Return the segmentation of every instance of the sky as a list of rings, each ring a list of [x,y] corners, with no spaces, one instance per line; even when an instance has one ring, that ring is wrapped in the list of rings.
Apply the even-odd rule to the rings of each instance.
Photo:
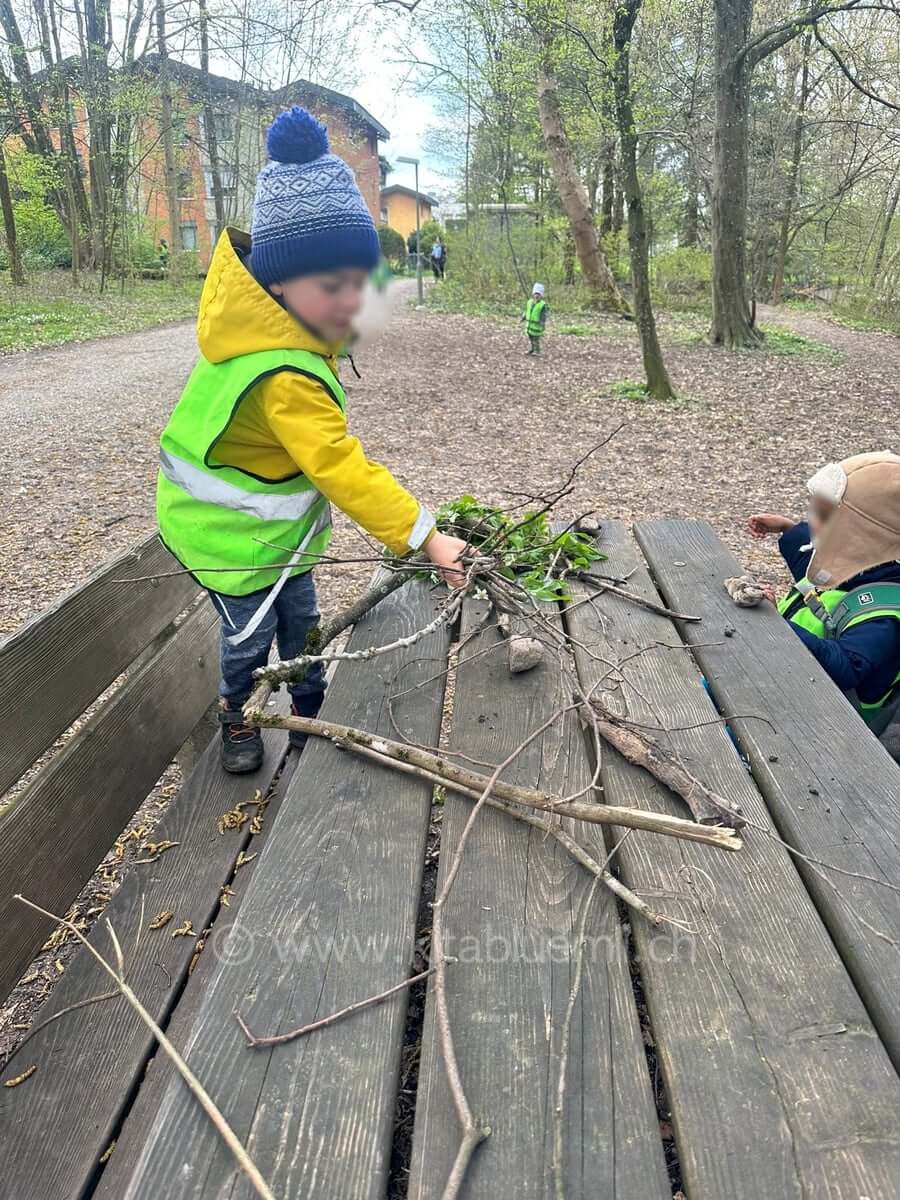
[[[423,142],[427,128],[438,121],[429,99],[417,93],[407,67],[396,61],[400,53],[396,27],[385,26],[379,29],[373,28],[371,40],[357,62],[358,83],[345,89],[391,132],[390,140],[380,145],[380,151],[395,168],[388,178],[388,184],[400,184],[412,187],[414,180],[414,166],[397,163],[398,156],[419,157],[419,186],[424,191],[432,190],[443,196],[452,190],[452,181],[447,177],[447,164],[424,151]]]

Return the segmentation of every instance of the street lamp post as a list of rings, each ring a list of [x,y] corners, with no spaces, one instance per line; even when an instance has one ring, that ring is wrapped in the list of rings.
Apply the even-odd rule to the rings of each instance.
[[[423,303],[423,286],[421,260],[420,229],[420,204],[418,170],[420,161],[416,158],[399,156],[396,161],[402,163],[414,165],[415,173],[415,197],[416,219],[416,271],[418,302]]]

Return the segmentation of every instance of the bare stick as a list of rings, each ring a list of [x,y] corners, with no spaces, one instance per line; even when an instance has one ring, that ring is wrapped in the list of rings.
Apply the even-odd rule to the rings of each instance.
[[[652,924],[658,926],[670,920],[656,912],[644,901],[601,864],[557,822],[550,821],[524,810],[513,804],[490,796],[485,803],[492,808],[506,813],[515,819],[539,830],[557,840],[577,862],[603,882],[608,889],[629,907]],[[420,767],[381,755],[377,751],[357,746],[354,752],[390,768],[448,788],[456,794],[475,800],[479,799],[479,792],[459,784],[447,784],[443,778]]]
[[[313,664],[337,661],[365,661],[415,644],[440,626],[451,622],[457,614],[462,604],[464,593],[461,588],[451,596],[432,621],[420,629],[411,634],[384,645],[368,647],[357,651],[327,654],[319,653],[305,653],[295,658],[257,669],[254,673],[255,679],[278,683],[285,681],[295,682],[305,677]],[[357,609],[361,601],[372,597],[372,592],[365,594],[357,603],[339,615],[335,622],[341,621],[340,628],[326,638],[324,633],[316,640],[320,648],[333,639],[336,634],[358,619]],[[381,599],[384,595],[380,595],[370,601],[366,611]],[[345,620],[352,608],[355,614],[349,621]],[[388,589],[393,592],[395,586]]]
[[[640,766],[682,798],[698,822],[704,825],[718,825],[724,823],[734,829],[739,829],[748,824],[737,806],[705,785],[691,774],[678,756],[662,746],[654,739],[630,726],[627,721],[613,713],[596,695],[578,710],[582,719],[595,725],[602,737],[613,746],[630,762]]]
[[[470,1160],[476,1148],[491,1133],[490,1128],[476,1120],[466,1097],[455,1052],[446,993],[446,959],[443,946],[443,915],[446,903],[460,869],[467,841],[479,814],[501,774],[535,738],[542,734],[563,714],[556,712],[530,734],[497,766],[488,779],[464,826],[438,896],[433,904],[432,949],[438,958],[434,985],[435,1009],[442,1054],[452,1097],[463,1132],[463,1137],[442,1195],[442,1200],[456,1200]]]
[[[5,1071],[11,1061],[15,1058],[28,1042],[42,1030],[60,1018],[71,1012],[101,1001],[118,997],[121,994],[117,991],[111,991],[83,999],[60,1010],[29,1030],[22,1039],[9,1053],[3,1061],[2,1068]]]
[[[308,635],[304,649],[310,653],[323,649],[345,630],[359,620],[384,599],[402,586],[410,577],[409,571],[393,573],[370,588],[346,608],[323,624],[312,629]],[[267,678],[260,682],[244,706],[245,719],[250,720],[255,712],[263,712],[277,682]],[[291,682],[300,682],[309,671],[311,663],[304,668],[298,668],[297,674],[291,677]],[[408,563],[403,565],[411,569],[414,565],[423,570],[425,564]]]
[[[602,592],[609,592],[637,605],[653,612],[679,621],[696,623],[701,621],[700,617],[677,612],[670,609],[661,604],[620,587],[604,578],[592,575],[589,571],[580,570],[571,572],[573,577],[590,585]]]
[[[553,1154],[552,1165],[554,1180],[554,1188],[557,1200],[565,1200],[565,1190],[563,1176],[563,1139],[567,1069],[572,1015],[580,992],[583,971],[584,947],[587,920],[599,880],[595,878],[585,899],[576,935],[576,954],[575,975],[568,1000],[560,1041],[559,1055],[560,1059],[556,1099],[553,1116]],[[606,860],[615,852],[616,846]]]
[[[415,975],[408,978],[378,994],[353,1003],[336,1012],[288,1032],[278,1035],[260,1036],[254,1035],[239,1012],[235,1011],[234,1015],[237,1022],[248,1041],[248,1046],[255,1048],[283,1044],[333,1024],[357,1011],[380,1004],[393,995],[417,983],[434,973],[437,968],[433,966]]]
[[[265,1200],[275,1200],[274,1194],[221,1112],[191,1069],[124,979],[113,967],[90,943],[74,923],[39,906],[17,893],[14,898],[45,917],[64,926],[78,938],[102,968],[114,981],[118,989],[152,1033],[175,1067],[234,1156],[239,1166],[248,1177],[257,1194]],[[117,940],[113,934],[114,949],[119,960],[121,953]]]
[[[493,794],[511,802],[596,824],[607,824],[645,830],[730,850],[741,850],[742,841],[731,828],[703,825],[667,814],[645,810],[582,802],[563,802],[552,794],[498,780],[492,786]],[[335,741],[342,748],[356,752],[358,747],[375,749],[387,758],[418,765],[435,774],[444,786],[455,787],[457,783],[480,793],[486,785],[486,777],[417,747],[392,741],[355,728],[318,719],[272,714],[255,716],[254,723],[264,727],[286,728]]]

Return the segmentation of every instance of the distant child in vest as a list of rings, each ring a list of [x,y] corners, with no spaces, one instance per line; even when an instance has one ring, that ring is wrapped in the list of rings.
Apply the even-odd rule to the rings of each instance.
[[[330,152],[325,128],[302,108],[295,107],[278,115],[267,136],[269,162],[259,174],[250,236],[229,228],[219,238],[202,294],[197,327],[201,356],[162,437],[157,506],[162,541],[207,590],[222,620],[221,687],[222,760],[226,770],[236,773],[255,771],[264,759],[260,731],[245,724],[241,711],[255,685],[254,671],[266,663],[275,638],[282,660],[300,655],[319,615],[311,570],[328,547],[331,535],[330,501],[397,555],[421,551],[453,585],[461,582],[457,562],[465,543],[437,531],[431,513],[382,466],[369,460],[347,427],[344,392],[338,379],[336,357],[353,332],[370,275],[380,259],[375,226],[349,167]],[[291,689],[294,714],[315,716],[323,700],[324,676],[318,667]],[[303,735],[291,734],[293,744],[302,748]]]
[[[748,526],[753,538],[779,533],[779,549],[796,583],[777,607],[837,685],[848,695],[872,729],[880,735],[895,717],[900,699],[900,561],[900,457],[887,452],[858,455],[823,467],[807,483],[810,498],[808,520],[797,523],[785,516],[767,513],[750,516]]]
[[[545,297],[545,286],[541,283],[534,283],[532,294],[527,303],[522,319],[526,324],[526,332],[529,339],[530,347],[527,354],[541,354],[541,340],[544,334],[546,321],[549,309]]]

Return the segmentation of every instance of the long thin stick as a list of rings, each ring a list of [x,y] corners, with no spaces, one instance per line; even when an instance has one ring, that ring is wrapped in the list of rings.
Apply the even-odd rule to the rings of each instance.
[[[551,794],[497,780],[492,787],[493,794],[511,802],[596,824],[607,824],[645,830],[729,850],[741,850],[742,841],[731,828],[707,825],[652,811],[581,802],[563,802]],[[445,786],[453,787],[458,783],[481,793],[487,782],[486,777],[415,746],[392,741],[355,728],[319,719],[272,714],[254,716],[254,723],[264,727],[286,728],[332,740],[345,749],[356,752],[358,747],[374,749],[387,758],[421,766],[437,775]]]
[[[414,565],[423,570],[427,564],[403,564],[409,570],[394,572],[370,588],[334,617],[309,632],[304,649],[311,653],[323,649],[345,630],[358,621],[379,603],[409,580]],[[261,681],[248,700],[244,708],[246,720],[254,713],[263,711],[277,681],[267,677]],[[307,675],[312,663],[308,663],[303,667],[298,667],[296,673],[285,677],[291,682],[299,682]]]
[[[443,946],[443,916],[447,901],[462,864],[466,844],[479,814],[502,773],[534,739],[543,734],[562,714],[558,711],[532,732],[497,766],[487,780],[463,827],[440,891],[433,904],[432,951],[437,957],[437,968],[434,986],[435,1010],[443,1060],[451,1092],[463,1133],[463,1137],[442,1194],[442,1200],[456,1200],[471,1158],[478,1145],[490,1135],[491,1129],[475,1119],[464,1090],[454,1046],[446,992],[446,959]]]
[[[265,1200],[275,1200],[274,1194],[221,1112],[191,1069],[124,979],[90,943],[74,923],[43,908],[17,893],[14,898],[45,917],[66,927],[78,938],[106,973],[111,976],[119,990],[160,1044],[187,1085],[251,1182],[257,1194]]]
[[[695,623],[702,621],[700,617],[677,612],[668,608],[663,605],[632,592],[608,581],[603,577],[594,576],[590,572],[582,570],[572,571],[571,576],[596,588],[601,592],[609,592],[650,611],[679,621]]]
[[[641,916],[657,927],[668,920],[653,909],[600,863],[559,824],[537,816],[510,803],[490,796],[487,805],[551,836],[559,842],[573,858],[604,883],[610,891]],[[354,752],[381,764],[432,783],[447,787],[455,793],[475,800],[479,799],[479,792],[457,783],[448,784],[443,778],[411,763],[402,763],[395,759],[389,758],[373,750],[357,746]]]
[[[595,878],[586,896],[576,935],[576,952],[575,975],[568,999],[560,1041],[559,1057],[560,1063],[557,1081],[556,1101],[553,1114],[553,1148],[552,1167],[556,1200],[565,1200],[565,1191],[563,1175],[563,1137],[568,1057],[572,1017],[581,987],[584,958],[584,949],[587,920],[599,880]],[[617,847],[606,857],[608,862]]]
[[[433,966],[408,978],[378,994],[353,1003],[327,1016],[282,1034],[265,1036],[254,1035],[239,1012],[234,1012],[235,1019],[246,1037],[250,1048],[265,1047],[283,1044],[328,1026],[360,1010],[378,1005],[395,994],[421,981],[435,972],[437,968]]]

